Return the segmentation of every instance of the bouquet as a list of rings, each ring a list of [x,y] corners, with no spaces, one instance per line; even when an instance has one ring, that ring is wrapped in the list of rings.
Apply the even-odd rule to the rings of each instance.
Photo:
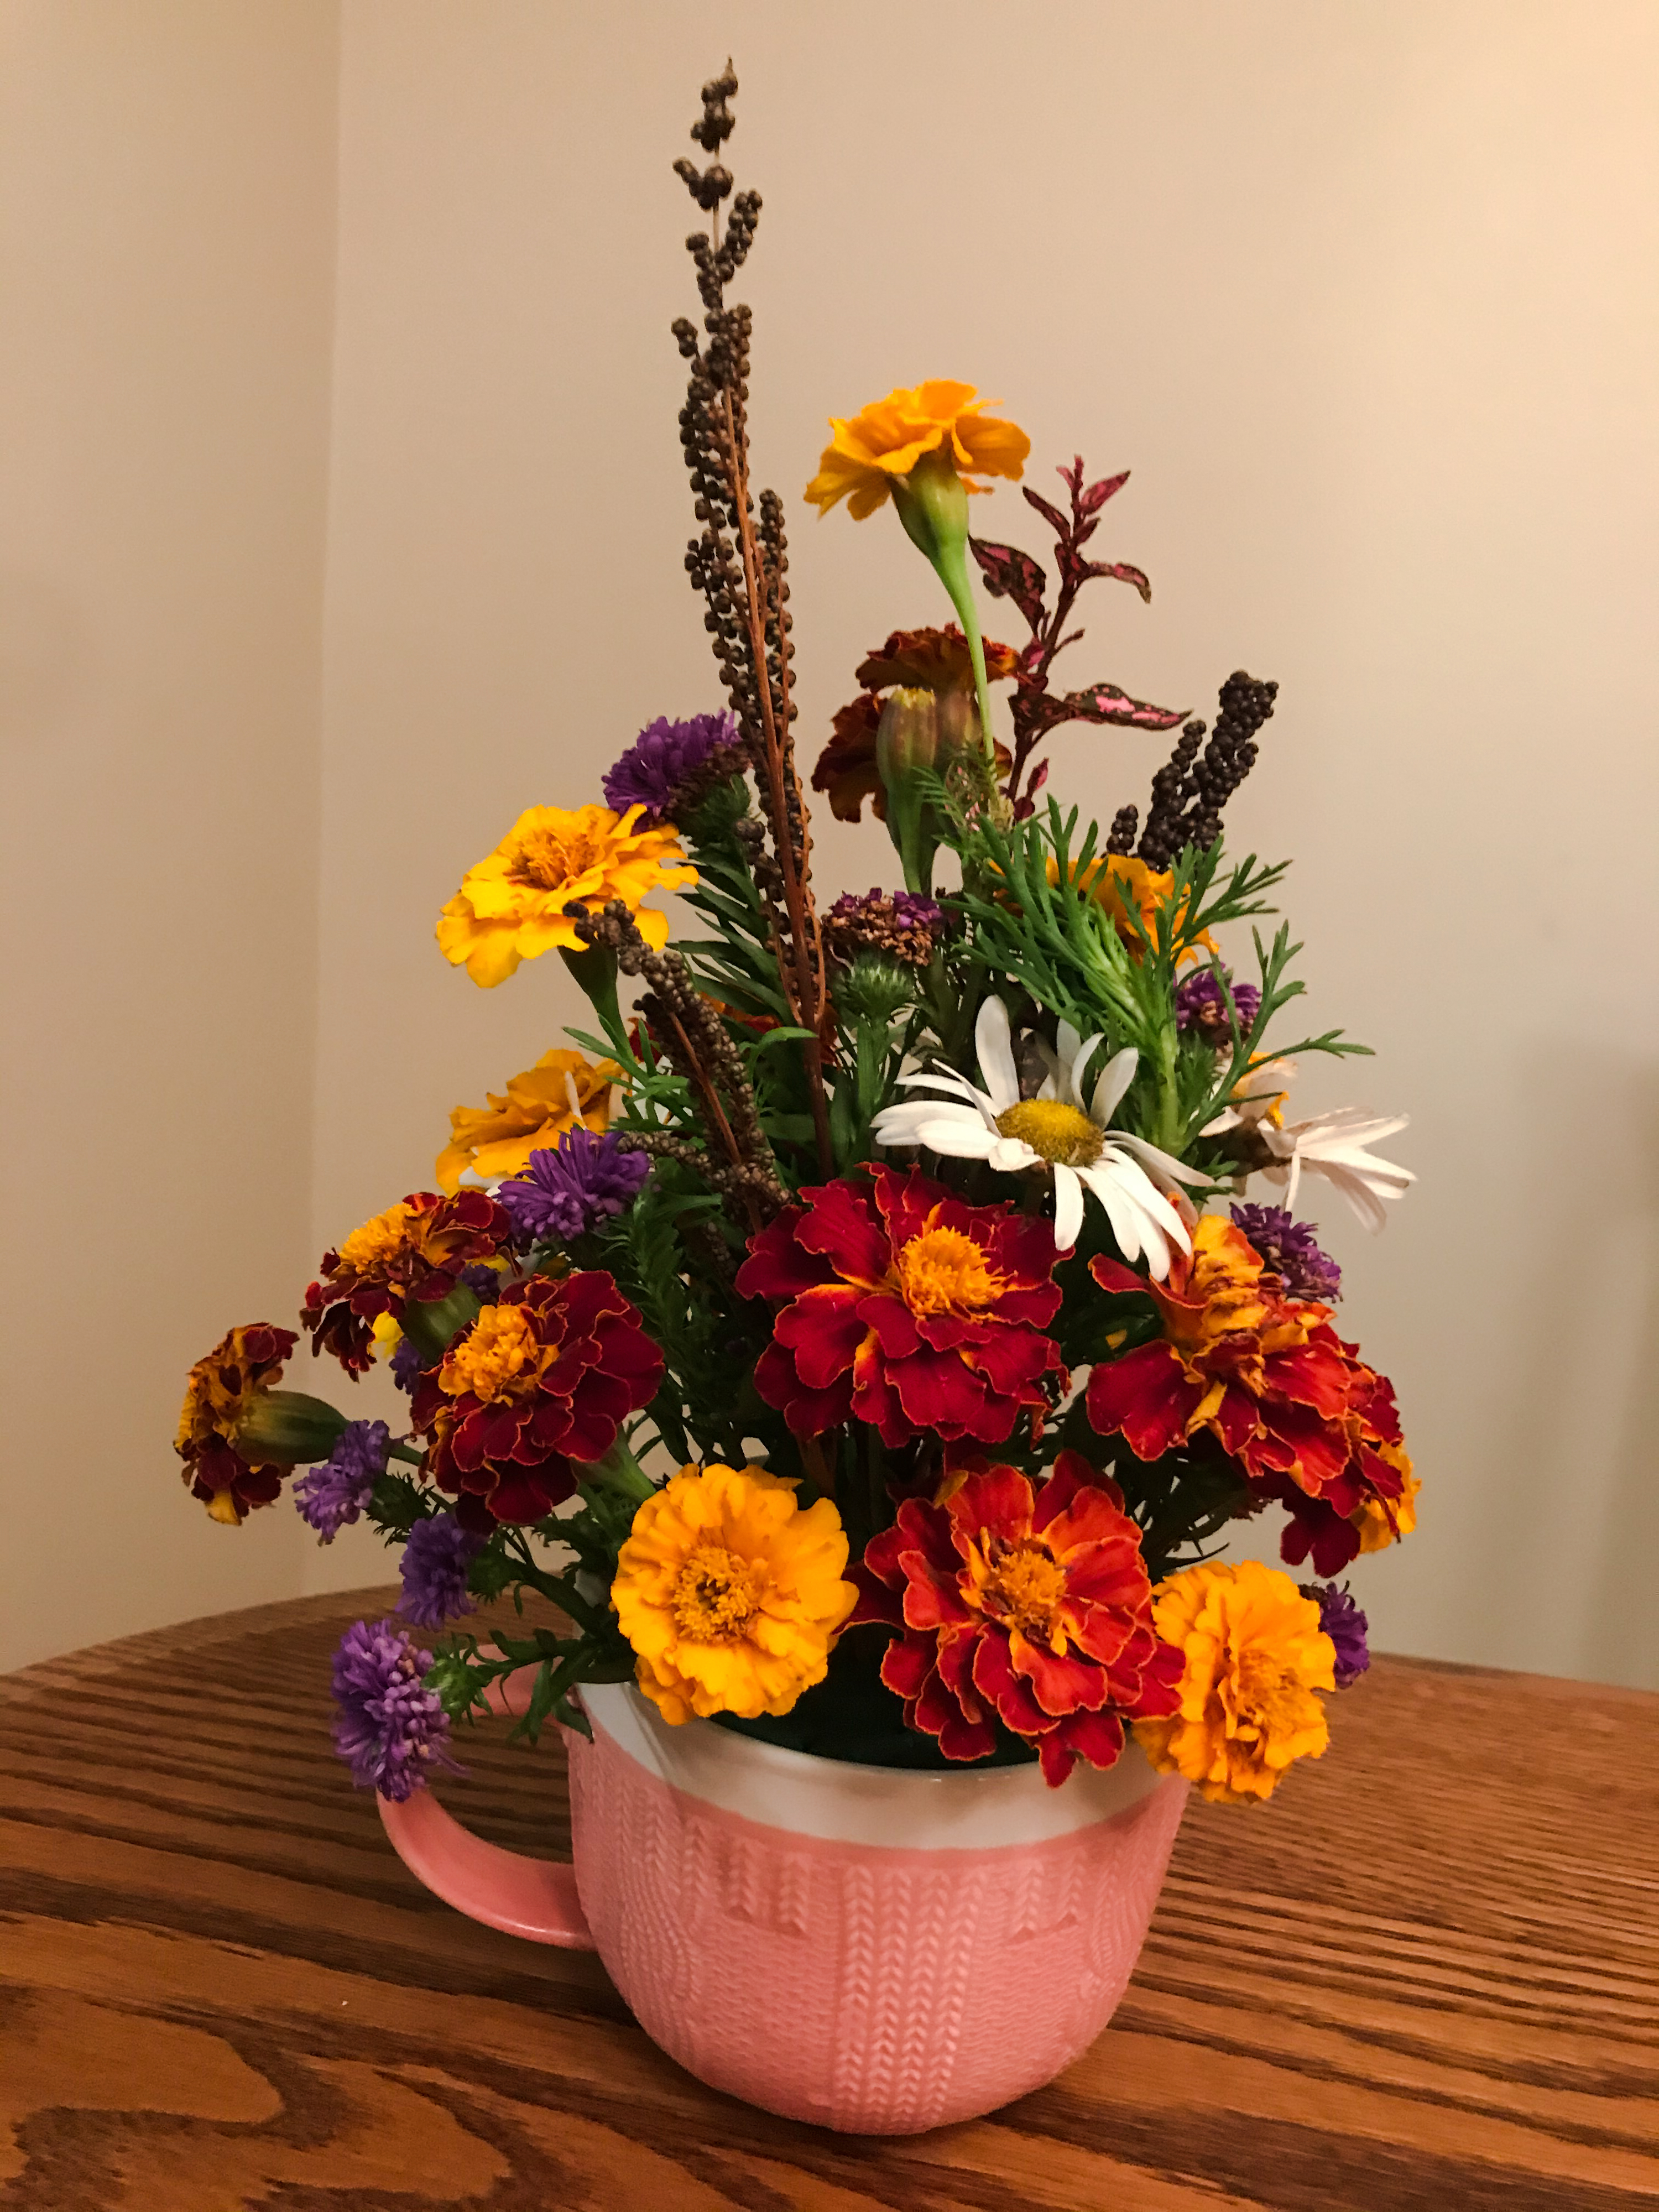
[[[236,1327],[191,1370],[177,1444],[191,1493],[228,1527],[289,1492],[322,1542],[362,1517],[402,1553],[398,1615],[349,1630],[334,1663],[337,1746],[359,1783],[401,1801],[452,1759],[452,1733],[509,1673],[535,1670],[519,1732],[586,1728],[581,1685],[632,1680],[666,1723],[714,1723],[827,1759],[912,1767],[1036,1761],[1050,1785],[1139,1749],[1218,1802],[1257,1802],[1328,1739],[1322,1699],[1366,1667],[1365,1619],[1339,1578],[1352,1559],[1411,1532],[1418,1489],[1389,1382],[1339,1330],[1340,1272],[1297,1208],[1317,1188],[1338,1192],[1371,1229],[1413,1178],[1370,1149],[1405,1125],[1349,1110],[1298,1121],[1288,1103],[1297,1060],[1361,1050],[1336,1031],[1287,1038],[1298,947],[1269,902],[1286,868],[1226,850],[1223,812],[1255,760],[1277,687],[1235,672],[1212,723],[1061,672],[1085,591],[1103,582],[1150,597],[1142,572],[1095,551],[1124,477],[1061,465],[1053,497],[1023,483],[1030,441],[964,382],[930,380],[836,419],[806,501],[906,534],[945,594],[863,660],[808,779],[841,818],[885,825],[890,884],[820,902],[800,760],[784,501],[752,486],[747,424],[751,317],[726,295],[753,242],[761,203],[721,163],[735,79],[705,87],[695,161],[675,163],[704,220],[688,241],[702,313],[672,325],[688,373],[679,423],[696,524],[684,565],[703,604],[724,702],[641,730],[583,804],[530,805],[441,909],[441,954],[485,989],[552,952],[580,984],[592,1018],[478,1109],[457,1109],[434,1176],[326,1252],[294,1328]],[[1103,831],[1049,793],[1048,746],[1073,725],[1171,732],[1145,811],[1126,803]],[[301,1334],[350,1382],[382,1360],[409,1401],[403,1434],[280,1383]],[[466,1616],[509,1593],[551,1600],[557,1620],[479,1642]],[[996,483],[1020,485],[1030,551],[980,521]],[[1243,1521],[1284,1564],[1219,1557]],[[664,894],[677,893],[696,934],[672,935]],[[980,593],[1014,642],[983,634]]]

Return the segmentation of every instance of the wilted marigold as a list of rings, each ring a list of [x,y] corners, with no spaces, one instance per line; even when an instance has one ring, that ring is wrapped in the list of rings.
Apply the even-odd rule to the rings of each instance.
[[[309,1286],[301,1319],[313,1340],[313,1352],[329,1352],[353,1376],[367,1371],[373,1361],[378,1324],[385,1316],[401,1324],[408,1302],[434,1303],[449,1295],[467,1265],[491,1261],[513,1234],[512,1219],[487,1193],[471,1188],[445,1198],[430,1192],[415,1193],[362,1224],[323,1257],[319,1279]]]
[[[821,456],[818,473],[806,489],[805,496],[824,514],[845,496],[854,520],[866,519],[889,498],[895,478],[907,476],[924,454],[945,447],[969,491],[988,489],[971,481],[975,474],[1018,479],[1031,447],[1028,436],[1012,422],[985,416],[974,386],[950,380],[932,380],[913,388],[896,388],[851,418],[830,418],[832,438]]]
[[[1243,1803],[1266,1799],[1297,1759],[1322,1754],[1329,1739],[1325,1711],[1312,1692],[1334,1689],[1334,1646],[1320,1627],[1320,1607],[1281,1572],[1249,1560],[1237,1565],[1200,1565],[1168,1578],[1154,1593],[1153,1613],[1158,1635],[1185,1655],[1176,1713],[1136,1723],[1135,1737],[1156,1769],[1182,1774],[1214,1803]]]
[[[1321,1575],[1339,1573],[1361,1547],[1358,1517],[1369,1508],[1397,1528],[1397,1507],[1410,1473],[1391,1389],[1331,1328],[1328,1306],[1288,1297],[1237,1224],[1210,1213],[1195,1224],[1191,1255],[1175,1254],[1167,1282],[1155,1283],[1103,1255],[1090,1264],[1103,1289],[1149,1297],[1158,1316],[1163,1335],[1093,1367],[1085,1399],[1090,1421],[1103,1437],[1121,1434],[1141,1460],[1156,1461],[1202,1432],[1210,1435],[1261,1494],[1282,1499],[1293,1515],[1282,1540],[1283,1557],[1295,1565],[1311,1554]]]
[[[532,1067],[508,1079],[504,1097],[489,1093],[484,1109],[455,1108],[451,1114],[451,1141],[435,1161],[434,1176],[441,1190],[453,1194],[459,1187],[459,1177],[468,1168],[482,1178],[495,1180],[515,1176],[526,1166],[532,1151],[553,1147],[569,1129],[581,1125],[598,1135],[606,1131],[611,1109],[611,1087],[623,1071],[610,1059],[592,1062],[580,1051],[554,1048]]]
[[[190,1371],[174,1447],[185,1463],[182,1475],[192,1495],[206,1504],[212,1518],[234,1526],[252,1506],[270,1504],[277,1497],[289,1464],[247,1456],[239,1449],[240,1425],[253,1400],[276,1382],[297,1340],[295,1333],[264,1323],[234,1328]]]
[[[715,1463],[683,1471],[641,1506],[621,1551],[611,1595],[622,1631],[636,1653],[638,1685],[671,1724],[726,1711],[750,1718],[789,1712],[804,1690],[825,1678],[830,1651],[858,1595],[845,1575],[849,1547],[836,1508],[826,1498],[802,1510],[792,1483],[754,1465],[741,1470]]]
[[[496,849],[467,872],[459,892],[443,908],[435,932],[439,945],[451,964],[465,963],[475,983],[491,988],[512,975],[521,962],[555,949],[574,951],[583,949],[565,906],[578,902],[594,914],[615,899],[625,903],[648,945],[659,951],[667,941],[667,917],[641,904],[653,891],[684,888],[697,881],[672,827],[641,827],[645,808],[633,805],[623,814],[589,805],[572,811],[542,805],[526,810]]]

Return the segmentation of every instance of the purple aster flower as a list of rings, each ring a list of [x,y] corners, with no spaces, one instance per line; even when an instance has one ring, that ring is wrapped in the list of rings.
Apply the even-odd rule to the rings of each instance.
[[[1261,994],[1257,987],[1234,981],[1230,972],[1225,972],[1225,984],[1212,969],[1205,969],[1188,977],[1177,988],[1175,1001],[1177,1027],[1182,1031],[1197,1031],[1205,1040],[1218,1048],[1231,1044],[1232,1033],[1227,1000],[1231,997],[1241,1036],[1248,1035],[1260,1011]]]
[[[1340,1297],[1341,1267],[1320,1248],[1310,1224],[1298,1222],[1283,1207],[1235,1203],[1231,1208],[1232,1222],[1241,1229],[1269,1269],[1280,1277],[1291,1296],[1328,1304]]]
[[[404,1335],[389,1358],[388,1368],[394,1382],[399,1389],[412,1395],[424,1365],[422,1354],[410,1338]]]
[[[486,1538],[463,1528],[452,1514],[446,1511],[415,1522],[407,1537],[402,1564],[403,1594],[398,1610],[402,1618],[419,1627],[432,1628],[475,1609],[466,1587],[471,1562],[484,1547]]]
[[[339,1713],[333,1732],[336,1751],[350,1765],[356,1787],[374,1787],[392,1802],[404,1802],[438,1767],[460,1771],[449,1754],[449,1720],[435,1692],[426,1687],[422,1678],[432,1664],[432,1654],[416,1649],[410,1637],[383,1622],[372,1628],[361,1620],[347,1631],[336,1651],[331,1686]]]
[[[1319,1604],[1321,1629],[1332,1640],[1335,1652],[1334,1676],[1336,1689],[1345,1689],[1369,1668],[1368,1619],[1352,1596],[1346,1585],[1316,1583],[1300,1586],[1303,1595],[1314,1599]]]
[[[579,1124],[566,1132],[556,1147],[532,1152],[526,1169],[498,1187],[495,1198],[512,1218],[517,1239],[526,1243],[558,1239],[567,1243],[605,1220],[620,1214],[634,1200],[651,1171],[648,1155],[623,1149],[619,1138],[611,1133],[599,1136]]]
[[[606,805],[620,814],[634,805],[642,805],[653,817],[671,814],[676,794],[710,764],[717,752],[731,751],[730,774],[736,774],[743,763],[738,727],[731,713],[718,712],[678,721],[661,716],[646,726],[633,744],[603,776],[603,787]]]
[[[482,1263],[465,1267],[459,1278],[459,1283],[472,1291],[483,1304],[498,1303],[503,1279],[499,1271]]]
[[[292,1495],[302,1518],[318,1533],[323,1543],[331,1542],[342,1527],[357,1521],[368,1503],[376,1480],[386,1470],[390,1431],[384,1421],[350,1422],[340,1433],[329,1461],[314,1468],[294,1484]]]

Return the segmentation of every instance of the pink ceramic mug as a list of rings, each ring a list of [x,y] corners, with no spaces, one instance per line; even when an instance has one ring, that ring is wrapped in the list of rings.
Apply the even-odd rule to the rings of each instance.
[[[975,2116],[1044,2084],[1088,2048],[1113,2013],[1139,1954],[1185,1802],[1185,1784],[1158,1777],[1134,1747],[1107,1774],[1080,1766],[1062,1789],[1049,1790],[1035,1766],[927,1773],[831,1762],[769,1746],[703,1721],[670,1729],[629,1684],[585,1687],[592,1742],[568,1732],[574,1867],[526,1858],[471,1837],[426,1791],[380,1809],[394,1848],[426,1887],[471,1917],[533,1941],[597,1950],[616,1985],[652,2039],[702,2081],[785,2116],[848,2131],[904,2134]],[[516,1710],[524,1692],[514,1683],[501,1702]]]

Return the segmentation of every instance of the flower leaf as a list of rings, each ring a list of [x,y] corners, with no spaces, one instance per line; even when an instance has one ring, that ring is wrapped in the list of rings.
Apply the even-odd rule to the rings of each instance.
[[[1112,477],[1097,481],[1080,495],[1078,503],[1085,514],[1094,514],[1127,483],[1130,471],[1126,470]]]
[[[1048,521],[1057,538],[1064,541],[1070,537],[1072,526],[1069,519],[1056,507],[1030,487],[1022,484],[1022,493],[1026,501]]]
[[[1030,556],[1012,546],[970,538],[969,544],[985,580],[987,589],[993,597],[1009,597],[1035,632],[1043,618],[1047,578],[1040,564]]]
[[[1030,711],[1033,730],[1037,734],[1072,720],[1158,731],[1172,728],[1185,720],[1187,709],[1172,710],[1135,700],[1114,684],[1103,683],[1058,696],[1042,696]]]
[[[1131,564],[1088,562],[1079,571],[1080,579],[1104,578],[1125,581],[1133,585],[1146,603],[1150,603],[1151,594],[1150,582],[1145,573]]]

